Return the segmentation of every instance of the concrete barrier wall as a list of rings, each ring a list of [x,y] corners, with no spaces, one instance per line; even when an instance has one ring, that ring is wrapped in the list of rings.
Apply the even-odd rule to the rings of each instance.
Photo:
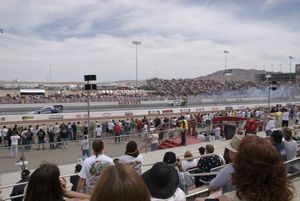
[[[267,103],[263,104],[247,104],[233,105],[227,104],[215,106],[191,107],[171,107],[152,109],[138,109],[132,110],[123,108],[118,111],[109,111],[94,112],[90,112],[90,118],[112,118],[117,117],[130,118],[136,116],[144,116],[167,115],[178,114],[195,113],[214,112],[223,111],[227,108],[231,108],[234,110],[241,110],[247,108],[255,108],[263,106],[267,106]],[[72,113],[68,113],[46,114],[37,114],[15,115],[0,115],[0,125],[3,125],[15,122],[22,123],[38,121],[45,121],[50,120],[54,121],[73,120],[82,120],[87,119],[87,112],[76,112]],[[278,103],[274,103],[271,105],[275,105]],[[283,102],[279,104],[284,104]]]

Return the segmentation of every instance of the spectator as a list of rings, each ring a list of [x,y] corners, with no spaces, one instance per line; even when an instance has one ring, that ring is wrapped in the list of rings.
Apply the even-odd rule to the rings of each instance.
[[[205,147],[199,147],[198,151],[199,151],[200,156],[201,156],[205,154]]]
[[[231,176],[234,170],[233,168],[233,164],[231,163],[229,164],[227,164],[219,173],[209,184],[209,190],[214,191],[218,191],[216,190],[222,189],[222,194],[235,190],[235,187],[233,186]],[[240,135],[234,135],[230,142],[225,146],[229,151],[229,156],[231,160],[234,160],[235,157],[241,141],[242,139]]]
[[[144,182],[138,174],[131,168],[125,165],[119,164],[121,165],[111,166],[106,168],[97,182],[95,188],[95,190],[92,195],[90,201],[146,201],[150,201],[150,194],[148,189]]]
[[[37,131],[38,143],[39,144],[37,150],[41,149],[40,148],[41,143],[42,144],[42,148],[45,149],[45,140],[46,134],[42,128],[39,128],[38,133]]]
[[[206,173],[210,172],[212,168],[218,167],[222,165],[221,161],[219,156],[215,155],[211,155],[214,153],[214,149],[213,145],[209,144],[207,144],[205,150],[206,150],[206,154],[211,154],[208,156],[204,156],[199,158],[197,166],[199,170],[198,169],[197,173]],[[196,176],[195,179],[196,187],[200,186],[211,181],[215,176],[216,175],[212,175],[208,176]]]
[[[167,164],[163,162],[158,162],[153,165],[151,169],[150,169],[141,175],[148,188],[150,192],[151,196],[151,201],[165,200],[176,201],[186,201],[185,194],[179,187],[179,179],[178,174],[174,168]]]
[[[273,145],[276,149],[277,151],[280,155],[283,161],[286,161],[287,159],[287,154],[286,150],[284,146],[284,143],[282,141],[283,138],[282,131],[278,130],[273,130],[271,137],[271,141]]]
[[[283,128],[283,133],[285,141],[284,142],[284,146],[286,150],[286,154],[287,160],[291,160],[295,158],[296,158],[297,148],[297,143],[294,139],[293,141],[292,134],[292,130],[289,128]]]
[[[184,171],[186,171],[192,168],[193,168],[197,167],[197,163],[196,159],[187,159],[182,161],[182,166]],[[184,154],[184,158],[186,159],[186,158],[192,158],[193,156],[193,155],[190,151],[186,151]]]
[[[11,143],[10,152],[10,156],[13,158],[17,157],[18,151],[18,141],[20,138],[19,134],[18,136],[16,132],[13,132],[12,136],[10,138]]]
[[[74,175],[70,177],[70,183],[72,183],[71,191],[72,189],[72,191],[76,191],[79,178],[79,177],[78,175]],[[75,172],[73,173],[77,174],[81,171],[82,167],[82,165],[78,164],[75,166]]]
[[[24,193],[24,189],[26,185],[27,184],[21,184],[23,185],[18,185],[13,187],[12,193],[10,194],[11,198],[13,196],[23,195]],[[21,180],[16,184],[22,183],[30,181],[29,180],[30,171],[26,169],[21,172]],[[10,199],[13,201],[23,201],[23,197],[25,196],[21,196],[21,197]]]
[[[132,167],[138,174],[140,174],[142,173],[143,157],[139,152],[137,145],[135,141],[129,141],[126,146],[126,148],[125,155],[121,156],[119,159],[119,163],[128,165]]]
[[[89,140],[87,135],[85,135],[83,140],[81,141],[80,146],[81,144],[82,156],[83,160],[84,160],[90,156],[89,149],[90,149]]]
[[[185,193],[186,194],[188,193],[188,189],[193,186],[195,185],[194,177],[189,174],[188,172],[183,170],[182,164],[179,158],[176,159],[176,156],[174,152],[166,152],[162,161],[169,165],[175,169],[175,168],[179,169],[177,171],[179,179],[179,188],[183,190]]]
[[[83,163],[82,170],[80,171],[78,184],[77,188],[77,192],[79,192],[83,189],[84,185],[86,189],[85,189],[87,194],[91,194],[94,187],[98,178],[104,170],[106,167],[114,165],[112,158],[109,157],[103,154],[104,146],[103,141],[98,139],[93,141],[92,145],[93,155],[86,159]]]
[[[289,121],[289,115],[290,115],[287,109],[284,109],[284,111],[282,115],[282,127],[288,127]]]
[[[96,127],[96,138],[101,138],[102,136],[102,127],[99,123]]]
[[[287,201],[297,200],[293,185],[291,183],[287,177],[287,173],[285,165],[283,163],[282,159],[274,147],[268,140],[255,136],[249,136],[242,139],[233,165],[234,169],[232,176],[232,182],[236,187],[236,191],[229,192],[219,197],[220,200],[235,201],[268,200]],[[198,198],[194,201],[203,201],[203,198]]]
[[[159,135],[156,133],[152,133],[154,134],[150,134],[150,141],[151,151],[153,151],[157,150],[158,146]]]
[[[266,136],[270,136],[272,133],[272,131],[275,127],[275,121],[274,117],[268,117],[269,119],[265,127],[265,130]]]
[[[87,199],[90,197],[87,195],[69,191],[66,191],[66,183],[64,179],[60,177],[60,172],[57,166],[53,164],[43,164],[33,172],[30,177],[25,195],[24,201],[60,201],[67,200],[64,197],[68,198]]]

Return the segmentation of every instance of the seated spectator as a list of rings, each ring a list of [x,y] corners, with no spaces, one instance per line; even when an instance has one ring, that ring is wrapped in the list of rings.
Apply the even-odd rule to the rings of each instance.
[[[235,187],[233,186],[231,176],[234,170],[233,168],[233,164],[231,163],[229,164],[227,164],[220,172],[209,184],[209,190],[214,191],[218,191],[216,190],[222,189],[222,194],[235,190]],[[242,139],[243,138],[239,135],[234,135],[234,136],[231,140],[225,147],[227,149],[228,149],[229,156],[231,160],[235,160],[234,159],[239,146]]]
[[[273,130],[272,133],[271,137],[271,141],[273,145],[276,149],[279,154],[280,154],[283,161],[286,161],[287,159],[287,155],[285,147],[283,141],[282,143],[283,136],[282,131],[278,130]]]
[[[60,177],[60,172],[57,166],[53,164],[43,164],[34,171],[30,177],[25,195],[24,201],[60,201],[67,200],[64,197],[72,199],[75,198],[79,200],[84,199],[89,199],[89,196],[87,195],[71,191],[66,191],[66,183],[64,179]]]
[[[162,162],[157,162],[159,163],[154,164],[151,169],[150,169],[141,175],[148,188],[150,192],[151,196],[151,201],[167,200],[178,201],[185,201],[186,199],[185,194],[179,187],[179,179],[178,174],[175,169],[166,163]]]
[[[122,164],[119,165],[107,167],[103,172],[101,176],[97,182],[95,188],[91,197],[90,201],[126,201],[124,200],[131,201],[150,201],[151,196],[148,189],[143,180],[132,168]]]
[[[72,191],[76,191],[79,178],[79,177],[78,175],[74,175],[70,177],[70,183],[72,183],[71,191],[72,189]],[[75,166],[75,172],[73,173],[77,174],[81,171],[82,167],[82,165],[78,164]]]
[[[194,177],[192,176],[187,172],[183,170],[182,164],[179,158],[176,159],[176,154],[173,152],[166,152],[162,161],[169,165],[173,168],[175,169],[177,166],[178,171],[177,171],[179,179],[179,188],[181,189],[187,194],[190,187],[194,186]]]
[[[186,159],[188,160],[183,160],[182,163],[183,170],[186,171],[192,168],[195,168],[197,166],[197,162],[196,159]],[[193,156],[193,155],[190,151],[186,151],[184,154],[184,158],[192,158]]]
[[[218,167],[222,165],[221,161],[219,156],[215,155],[211,155],[207,156],[204,156],[200,158],[197,165],[198,169],[197,173],[205,173],[210,172],[212,168]],[[199,176],[195,177],[195,181],[196,187],[200,186],[211,181],[215,176],[216,175],[211,175],[209,176]],[[206,150],[206,154],[212,154],[214,153],[214,149],[213,145],[209,144],[207,144],[205,150]]]
[[[284,128],[283,129],[283,133],[285,141],[284,142],[284,146],[286,150],[286,152],[287,160],[291,160],[295,158],[296,158],[297,148],[297,143],[294,139],[293,141],[292,134],[292,132],[290,128],[286,127]]]
[[[26,185],[27,184],[21,184],[23,185],[18,185],[13,187],[12,193],[10,194],[11,198],[12,196],[23,195],[24,193],[24,189]],[[21,176],[21,180],[16,184],[27,182],[29,181],[30,171],[26,169],[22,171]],[[20,197],[11,199],[13,201],[21,201],[23,200],[23,196]]]
[[[250,201],[254,200],[283,201],[288,201],[297,200],[296,195],[293,191],[295,190],[293,186],[287,177],[287,173],[285,165],[283,163],[282,159],[274,147],[268,140],[255,136],[249,136],[242,139],[233,165],[234,169],[232,176],[232,182],[236,187],[236,191],[229,192],[217,198],[221,201]],[[206,198],[198,198],[194,201],[204,201]]]
[[[129,141],[126,146],[126,148],[125,155],[119,157],[119,163],[128,165],[132,167],[138,174],[140,174],[142,173],[143,157],[139,152],[137,145],[135,141]]]
[[[201,156],[205,154],[205,148],[203,147],[199,147],[198,152],[199,150],[199,153]]]

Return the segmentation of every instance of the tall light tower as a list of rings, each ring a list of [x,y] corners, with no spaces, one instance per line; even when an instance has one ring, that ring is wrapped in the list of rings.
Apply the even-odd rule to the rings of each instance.
[[[291,71],[292,63],[292,59],[294,59],[294,57],[290,56],[289,57],[290,61],[289,74],[289,78],[290,84],[292,82],[291,79]]]
[[[224,50],[225,58],[225,68],[223,76],[224,74],[224,92],[226,90],[226,86],[227,72],[227,54],[231,53],[227,50]]]
[[[141,45],[142,44],[141,41],[133,41],[133,43],[136,47],[136,80],[135,87],[137,91],[138,88],[138,45]]]

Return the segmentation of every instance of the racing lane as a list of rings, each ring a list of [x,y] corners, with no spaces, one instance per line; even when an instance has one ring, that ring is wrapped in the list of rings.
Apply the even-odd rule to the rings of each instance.
[[[97,105],[97,103],[93,103],[90,107],[91,112],[108,111],[106,110],[113,111],[125,111],[145,109],[159,109],[163,108],[188,107],[197,107],[212,106],[229,105],[227,106],[242,104],[267,104],[267,102],[265,101],[240,101],[230,102],[222,101],[219,101],[215,102],[196,102],[190,103],[186,106],[169,106],[169,105],[165,103],[151,104],[147,104],[143,103],[139,105],[106,105],[100,104],[102,105]],[[42,108],[40,107],[34,106],[34,104],[32,104],[28,107],[21,107],[11,107],[1,108],[0,116],[1,115],[20,115],[27,114],[30,112]],[[85,112],[87,111],[87,107],[84,103],[80,103],[80,105],[65,105],[62,102],[61,104],[64,105],[64,110],[63,113],[72,113]],[[292,100],[281,100],[277,101],[275,102],[277,103],[282,103],[291,102]],[[48,104],[49,107],[52,104]],[[56,103],[56,104],[60,104],[60,103]]]

